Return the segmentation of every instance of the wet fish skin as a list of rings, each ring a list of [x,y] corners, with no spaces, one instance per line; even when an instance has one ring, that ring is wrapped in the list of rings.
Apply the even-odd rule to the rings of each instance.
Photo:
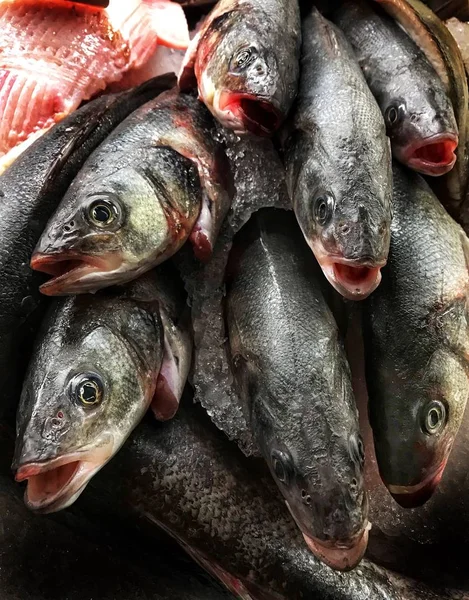
[[[28,341],[39,321],[45,301],[38,289],[44,278],[29,268],[30,257],[47,223],[73,179],[90,153],[129,113],[148,100],[174,84],[174,76],[162,76],[126,93],[110,96],[104,96],[89,103],[65,119],[28,149],[0,178],[0,279],[2,283],[0,298],[0,379],[2,390],[1,415],[16,399],[20,384],[18,374],[27,351]]]
[[[360,0],[341,4],[335,16],[335,21],[344,32],[354,49],[370,88],[377,100],[385,119],[394,157],[407,166],[429,176],[439,176],[451,171],[456,161],[455,150],[458,144],[458,129],[453,108],[442,81],[424,53],[399,26],[386,14],[376,12],[371,5]]]
[[[347,299],[362,300],[378,286],[381,278],[380,269],[386,262],[389,246],[392,185],[390,145],[386,136],[384,120],[363,76],[350,45],[337,27],[323,18],[314,7],[303,22],[303,45],[302,74],[298,98],[292,118],[283,134],[288,187],[298,221],[306,239],[330,283]]]
[[[192,96],[177,95],[174,90],[144,105],[127,118],[91,155],[65,195],[57,211],[50,220],[33,254],[32,267],[55,276],[40,288],[43,293],[53,295],[88,292],[134,279],[169,258],[190,238],[198,257],[205,260],[209,257],[223,219],[230,205],[230,176],[223,150],[215,136],[214,122],[205,107]],[[96,222],[93,211],[105,202],[104,222]],[[71,259],[77,262],[71,265],[66,262]]]
[[[339,569],[351,569],[362,559],[367,543],[367,500],[363,485],[364,452],[358,424],[358,415],[353,396],[350,372],[337,326],[321,289],[324,285],[321,271],[306,245],[291,213],[266,209],[256,213],[235,240],[228,269],[225,317],[234,374],[247,417],[258,445],[287,504],[312,551],[329,565]]]
[[[469,391],[469,336],[468,313],[469,279],[468,271],[469,243],[462,229],[449,216],[421,177],[394,164],[394,213],[389,262],[380,287],[368,300],[364,312],[364,332],[370,419],[373,430],[376,454],[381,477],[396,500],[404,506],[417,506],[424,503],[434,492],[440,480],[462,419]]]
[[[226,127],[240,134],[250,133],[260,136],[267,136],[274,133],[288,113],[296,96],[298,84],[301,37],[300,12],[297,0],[221,0],[214,8],[189,48],[179,80],[182,89],[198,88],[199,96],[218,120]]]

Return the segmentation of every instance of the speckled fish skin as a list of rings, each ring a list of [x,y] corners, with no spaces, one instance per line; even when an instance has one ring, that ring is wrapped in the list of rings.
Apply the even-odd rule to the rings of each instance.
[[[0,415],[11,405],[17,402],[21,384],[15,374],[27,353],[26,342],[31,338],[41,316],[44,299],[39,292],[39,286],[43,281],[43,277],[29,268],[31,255],[50,217],[56,209],[68,187],[89,155],[128,114],[153,97],[174,84],[175,78],[171,76],[163,76],[150,81],[138,88],[122,94],[102,97],[91,102],[75,112],[53,128],[26,151],[0,178],[0,279],[2,283],[0,297],[0,381],[2,389],[2,399],[0,403]]]
[[[29,480],[24,499],[30,509],[39,512],[54,512],[71,505],[82,492],[90,479],[119,449],[146,412],[155,394],[157,378],[163,359],[164,334],[157,289],[165,284],[153,272],[128,287],[109,290],[95,296],[83,295],[55,301],[42,325],[25,381],[17,416],[17,439],[13,466],[18,481]]]
[[[261,136],[267,136],[274,133],[288,113],[296,96],[298,84],[301,37],[300,12],[297,0],[221,0],[212,11],[188,50],[185,64],[180,77],[180,85],[182,89],[197,87],[202,100],[221,123],[239,134],[250,133]]]
[[[201,259],[208,259],[223,219],[230,205],[230,175],[220,143],[216,141],[214,122],[206,108],[192,96],[177,95],[173,89],[141,107],[123,122],[88,159],[79,175],[73,182],[58,209],[49,222],[35,250],[32,260],[33,268],[52,274],[53,278],[40,288],[43,293],[53,295],[88,292],[134,279],[172,256],[190,237],[196,254]],[[93,219],[94,207],[104,204],[111,218],[101,223]]]
[[[266,209],[255,214],[236,239],[228,268],[226,318],[233,369],[248,420],[260,449],[285,500],[313,552],[333,568],[351,569],[362,559],[367,543],[367,500],[363,485],[364,448],[359,432],[358,415],[353,396],[350,372],[338,328],[321,289],[326,283],[291,213]]]
[[[442,81],[424,53],[388,15],[375,11],[371,5],[361,0],[355,0],[351,2],[342,3],[335,15],[335,20],[353,46],[369,86],[376,98],[384,115],[394,157],[404,164],[426,175],[435,176],[443,175],[452,169],[456,160],[455,150],[458,143],[458,130],[453,108]]]
[[[394,165],[394,211],[389,262],[380,287],[368,300],[364,312],[364,333],[370,418],[381,477],[396,500],[404,506],[417,506],[429,499],[439,483],[462,419],[469,391],[469,337],[468,314],[469,279],[468,270],[469,242],[462,229],[449,216],[421,177],[401,167]]]
[[[386,263],[389,247],[389,230],[391,219],[392,180],[390,144],[386,136],[384,120],[378,106],[367,85],[350,45],[337,27],[321,16],[314,7],[303,22],[303,42],[302,73],[298,98],[291,121],[286,128],[284,136],[287,182],[295,213],[305,237],[330,283],[347,299],[362,300],[380,284],[380,268]]]

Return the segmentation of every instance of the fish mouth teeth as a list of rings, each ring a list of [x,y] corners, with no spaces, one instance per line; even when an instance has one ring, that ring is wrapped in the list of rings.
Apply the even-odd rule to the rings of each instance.
[[[27,486],[24,499],[27,506],[32,511],[45,514],[64,509],[72,503],[81,493],[91,478],[109,459],[112,455],[112,439],[104,445],[95,451],[83,453],[77,453],[42,463],[28,463],[20,466],[17,470],[15,478],[18,482],[27,480]]]
[[[448,459],[445,459],[438,468],[418,484],[410,486],[387,485],[388,490],[395,501],[404,508],[416,508],[425,504],[432,496],[436,490],[441,480]]]
[[[327,542],[311,537],[304,533],[303,536],[306,543],[311,552],[323,562],[333,569],[343,571],[348,571],[356,567],[362,559],[365,553],[368,543],[369,530],[372,525],[368,523],[364,529],[354,538],[346,542]]]
[[[40,286],[40,290],[43,294],[51,296],[82,292],[81,283],[85,277],[102,273],[107,273],[115,270],[122,264],[120,258],[111,254],[99,257],[84,255],[77,253],[45,254],[40,253],[36,253],[32,255],[31,264],[31,269],[38,271],[43,272],[52,276],[51,279]]]
[[[280,126],[282,119],[279,111],[275,108],[271,102],[253,95],[229,92],[226,91],[221,93],[218,99],[218,112],[222,114],[228,121],[233,121],[233,126],[237,133],[242,133],[246,131],[259,137],[267,137],[272,135]]]
[[[369,266],[358,263],[348,262],[335,260],[328,269],[324,269],[326,276],[335,288],[341,295],[350,300],[362,300],[369,296],[378,286],[381,280],[381,268],[385,265],[373,266]]]
[[[407,150],[405,158],[408,166],[423,174],[430,176],[440,176],[449,172],[453,167],[456,161],[455,151],[458,145],[458,140],[457,136],[447,135],[433,136],[417,144],[412,146]]]

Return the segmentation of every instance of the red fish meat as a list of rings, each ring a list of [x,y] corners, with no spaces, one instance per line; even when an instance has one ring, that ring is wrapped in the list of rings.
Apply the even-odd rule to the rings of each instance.
[[[101,91],[110,83],[119,81],[128,69],[141,67],[153,54],[158,44],[185,50],[189,41],[189,33],[183,9],[169,0],[110,0],[108,8],[104,9],[72,3],[66,0],[0,0],[0,173],[38,136],[79,106],[81,102]]]

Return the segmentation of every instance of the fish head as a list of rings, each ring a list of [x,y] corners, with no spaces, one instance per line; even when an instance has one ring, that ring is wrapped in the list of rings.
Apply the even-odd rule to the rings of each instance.
[[[451,171],[456,161],[456,156],[455,152],[458,145],[458,130],[452,104],[441,86],[434,88],[427,86],[423,89],[412,86],[412,90],[408,90],[403,96],[388,94],[382,101],[383,112],[388,134],[392,143],[393,153],[400,162],[425,175],[432,176],[439,176]]]
[[[73,182],[56,213],[49,222],[34,251],[31,262],[32,268],[52,275],[51,279],[41,286],[41,292],[48,295],[58,295],[84,293],[130,280],[147,271],[178,250],[189,234],[200,208],[195,197],[195,188],[187,190],[187,178],[178,182],[174,176],[163,181],[143,165],[138,170],[131,166],[118,169],[107,175],[90,176]],[[189,169],[195,169],[190,162]],[[186,202],[188,192],[190,200]]]
[[[240,18],[238,13],[227,13],[215,20],[209,32],[201,41],[202,50],[199,55],[199,65],[197,77],[200,96],[218,120],[226,127],[233,130],[238,134],[250,133],[257,136],[271,136],[279,127],[292,103],[294,94],[282,76],[277,50],[263,40],[257,28],[243,22],[234,27],[233,20]]]
[[[447,349],[438,349],[417,373],[410,367],[398,371],[390,365],[385,377],[386,388],[380,387],[380,397],[375,397],[373,388],[370,389],[370,420],[374,434],[376,456],[382,480],[395,500],[404,507],[409,508],[420,506],[430,499],[440,482],[455,438],[462,420],[469,391],[469,384],[466,371],[458,357]]]
[[[150,402],[148,374],[132,350],[119,333],[105,326],[98,326],[52,357],[47,351],[34,363],[25,382],[17,415],[17,438],[13,465],[17,481],[28,480],[24,501],[31,510],[46,513],[58,511],[72,504],[82,492],[89,481],[117,451],[143,415]],[[136,325],[131,316],[128,321]]]
[[[347,168],[330,168],[329,160],[319,153],[320,160],[313,154],[309,160],[298,160],[299,168],[297,174],[290,181],[292,197],[296,216],[305,237],[329,282],[341,295],[350,300],[362,300],[374,291],[381,281],[381,268],[386,264],[390,246],[391,200],[392,188],[386,181],[372,182],[350,177]],[[392,181],[390,173],[388,181]]]

